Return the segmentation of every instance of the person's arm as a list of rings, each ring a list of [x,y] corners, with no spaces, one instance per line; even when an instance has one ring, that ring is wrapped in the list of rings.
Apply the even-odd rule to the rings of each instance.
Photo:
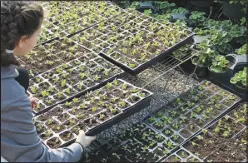
[[[78,143],[74,143],[68,147],[57,149],[49,149],[43,144],[41,139],[37,134],[36,129],[34,125],[32,120],[33,116],[32,114],[31,105],[29,100],[27,97],[12,103],[12,104],[1,109],[1,154],[4,158],[10,162],[14,161],[21,162],[35,162],[33,161],[42,162],[75,162],[80,160],[82,149],[81,145]]]

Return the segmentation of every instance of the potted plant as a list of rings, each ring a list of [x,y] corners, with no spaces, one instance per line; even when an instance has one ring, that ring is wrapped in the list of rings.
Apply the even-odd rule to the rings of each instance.
[[[248,87],[247,80],[247,68],[246,66],[243,70],[239,71],[231,78],[230,83],[232,83],[235,90],[238,92],[242,93],[247,92]]]
[[[229,77],[228,72],[229,68],[231,67],[233,63],[231,62],[234,62],[234,58],[230,57],[229,58],[221,55],[216,55],[213,59],[211,64],[208,68],[210,73],[209,74],[210,78],[211,78],[219,82],[225,84],[223,83],[228,83],[229,79],[226,79]],[[230,59],[231,58],[233,59]]]
[[[213,55],[215,55],[215,51],[214,51],[208,47],[207,46],[206,48],[204,44],[207,42],[205,41],[204,41],[199,44],[200,50],[196,52],[199,53],[194,57],[192,58],[192,62],[196,67],[197,65],[196,70],[195,72],[198,77],[203,77],[201,78],[207,77],[208,73],[208,65],[210,58],[212,58]],[[200,45],[204,45],[204,48],[203,46]]]
[[[248,1],[242,0],[235,0],[233,1],[227,0],[222,2],[223,4],[223,14],[229,18],[234,19],[239,19],[245,16],[246,11],[246,7],[248,3]]]

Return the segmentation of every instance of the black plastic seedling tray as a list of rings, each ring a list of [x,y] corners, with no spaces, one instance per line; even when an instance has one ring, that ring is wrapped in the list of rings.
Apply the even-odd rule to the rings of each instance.
[[[97,89],[102,87],[103,86],[107,83],[112,81],[122,74],[123,72],[120,68],[120,73],[118,73],[108,78],[101,82],[89,87],[86,87],[81,91],[76,90],[72,85],[70,85],[67,87],[72,89],[71,90],[77,93],[70,95],[71,96],[66,95],[66,98],[62,100],[56,100],[55,98],[55,102],[53,104],[49,105],[46,105],[41,99],[41,104],[45,106],[46,107],[38,112],[34,111],[35,115],[39,115],[49,110],[59,104],[61,104],[76,97],[86,94],[88,92],[93,91]],[[38,84],[47,83],[52,86],[53,84],[49,83],[51,82],[45,81],[48,79],[44,78],[43,80],[44,81]],[[68,63],[68,64],[72,62],[78,60],[76,61],[81,60],[79,59],[84,57],[80,57],[80,58],[75,59],[69,62]],[[93,61],[97,61],[95,60],[99,58],[101,59],[100,57],[93,53],[91,54],[93,54],[97,57],[93,59]],[[42,73],[35,77],[40,77],[45,74],[49,72],[47,71],[47,72]],[[101,63],[93,62],[96,63],[101,67],[103,67],[105,68]],[[56,69],[61,66],[59,66],[49,70],[50,71],[52,71]],[[30,94],[31,94],[29,91],[27,92]],[[115,66],[111,64],[112,63],[109,63],[113,66]],[[109,62],[105,60],[105,62]],[[108,68],[105,69],[108,70]],[[56,86],[53,87],[56,88]],[[55,95],[51,96],[52,97]],[[118,70],[118,67],[117,68]]]
[[[95,135],[105,130],[113,125],[118,123],[126,118],[147,107],[150,105],[151,97],[150,95],[149,97],[147,97],[140,102],[132,106],[125,111],[120,115],[113,118],[92,129],[88,131],[87,131],[86,135],[91,136]]]
[[[211,118],[211,119],[203,121],[205,123],[200,126],[200,125],[196,123],[198,119],[199,120],[203,119],[202,114],[197,115],[196,119],[192,118],[186,116],[191,115],[196,109],[207,101],[211,100],[213,97],[219,95],[221,91],[225,91],[218,87],[219,91],[215,92],[211,92],[213,93],[211,95],[207,95],[205,100],[200,101],[200,103],[197,103],[193,106],[183,113],[177,113],[177,116],[172,116],[171,111],[175,111],[185,104],[185,102],[188,100],[184,97],[192,90],[190,90],[183,94],[178,97],[179,98],[184,101],[183,104],[178,105],[174,107],[170,107],[176,100],[173,101],[159,110],[153,114],[146,117],[145,119],[145,123],[151,127],[154,130],[158,131],[168,139],[172,139],[172,136],[175,135],[179,136],[182,140],[179,144],[175,149],[186,142],[192,137],[204,128],[209,125],[215,122],[216,118],[218,118],[230,111],[240,100],[237,96],[235,96],[236,98],[234,102],[229,106],[223,105],[224,108]],[[162,118],[165,118],[163,117],[170,118],[171,118],[171,123],[169,124],[164,123],[162,127],[159,129],[153,126],[158,122],[163,122]],[[193,90],[197,93],[204,94],[205,89],[201,91],[197,89],[198,87],[206,81],[203,82],[192,89]],[[179,129],[175,129],[171,126],[174,124],[179,124]],[[183,123],[179,121],[184,117],[189,121]],[[220,102],[221,105],[227,98],[228,97],[224,97]],[[191,124],[195,126],[194,130],[188,128]],[[170,129],[170,134],[165,134],[166,129]],[[154,120],[151,122],[148,121],[152,116]],[[188,136],[185,136],[184,132],[186,132]],[[207,108],[206,108],[202,111],[206,111]],[[233,95],[230,92],[229,95]],[[157,116],[160,114],[162,116]]]
[[[166,156],[170,154],[174,149],[170,149],[165,146],[164,142],[170,141],[170,140],[161,135],[149,126],[142,122],[137,124],[136,124],[131,128],[116,137],[105,143],[98,143],[98,147],[97,149],[100,154],[97,154],[100,158],[92,157],[88,161],[93,162],[97,160],[103,161],[105,160],[110,162],[114,162],[118,159],[125,162],[141,162],[139,161],[156,162],[162,160]],[[96,152],[93,151],[92,153],[94,156]],[[142,138],[144,135],[146,138]],[[150,144],[154,142],[156,144]],[[145,134],[150,134],[149,136]]]
[[[189,151],[185,149],[182,147],[167,157],[162,161],[160,162],[176,162],[174,161],[181,162],[196,162],[194,161],[202,162],[202,160],[193,154]],[[184,156],[182,156],[182,153],[184,153]],[[174,160],[171,159],[173,158]],[[175,160],[176,159],[178,160]]]
[[[109,114],[107,109],[103,109],[96,112],[91,111],[91,108],[99,104],[93,105],[97,101],[88,103],[93,99],[90,97],[97,97],[95,96],[101,97],[102,94],[100,92],[107,88],[110,92],[104,94],[106,98],[107,94],[114,94],[114,91],[121,87],[120,85],[112,88],[111,89],[106,86],[98,90],[93,91],[91,95],[87,96],[88,95],[78,97],[80,103],[76,103],[71,100],[66,100],[66,103],[60,104],[41,115],[35,116],[34,120],[45,127],[45,130],[51,129],[54,133],[56,128],[46,125],[50,118],[56,121],[58,126],[65,127],[65,129],[63,129],[57,134],[52,134],[56,136],[62,132],[68,131],[73,133],[74,139],[66,142],[62,141],[59,137],[62,143],[60,147],[68,145],[75,141],[76,132],[74,127],[79,127],[87,133],[85,134],[90,136],[95,135],[124,119],[128,117],[136,112],[149,106],[151,101],[152,93],[144,89],[139,88],[132,85],[123,80],[119,79],[117,81],[121,83],[127,84],[129,88],[127,91],[123,91],[123,94],[127,93],[128,90],[133,92],[133,88],[139,91],[138,92],[132,93],[129,97],[137,95],[139,93],[144,93],[145,91],[145,95],[137,101],[129,103],[129,106],[121,109],[119,106],[115,105],[115,108],[120,111],[115,114]],[[105,114],[107,119],[101,120],[98,115]],[[111,97],[110,98],[102,101],[105,104],[109,104]],[[84,103],[87,107],[81,110],[81,105],[80,101]],[[65,114],[68,116],[63,120],[61,120],[61,116]],[[83,119],[78,117],[79,113],[84,115]],[[68,119],[74,119],[75,121],[70,125],[71,121]],[[44,134],[44,130],[40,130],[39,134]],[[48,137],[50,138],[46,138],[45,143],[53,137]],[[73,104],[69,106],[65,104],[70,102]],[[80,112],[72,112],[73,109],[78,111]],[[93,93],[99,93],[99,95]],[[128,99],[128,97],[125,98]]]
[[[186,145],[191,142],[191,141],[195,139],[197,140],[197,136],[204,136],[204,134],[203,129],[206,131],[207,131],[206,136],[209,137],[207,136],[208,134],[211,135],[213,138],[220,139],[222,138],[215,135],[214,134],[214,133],[209,131],[210,128],[215,126],[219,122],[219,118],[218,120],[216,120],[211,124],[210,125],[202,129],[196,134],[189,139],[180,146],[180,150],[181,149],[188,152],[189,153],[202,162],[206,162],[206,160],[209,156],[219,150],[217,149],[219,148],[214,148],[213,151],[212,151],[205,156],[203,157],[199,155],[200,156],[197,156],[194,154],[184,146]],[[241,129],[235,133],[234,134],[232,137],[228,138],[225,139],[232,141],[230,139],[236,138],[239,134],[247,129],[243,124],[237,123],[236,124],[239,125]],[[235,123],[235,120],[229,116],[228,115],[225,117],[228,117]],[[224,116],[220,117],[220,118],[224,118],[222,117]],[[196,152],[198,153],[199,152],[195,151]]]
[[[174,45],[165,51],[151,59],[147,62],[144,63],[137,67],[138,68],[133,69],[125,65],[120,62],[119,62],[105,54],[101,52],[98,54],[100,55],[104,58],[123,69],[125,71],[131,74],[136,75],[147,68],[151,66],[159,61],[163,60],[165,57],[169,55],[176,50],[182,46],[192,41],[193,35],[195,34],[192,34],[180,42]]]

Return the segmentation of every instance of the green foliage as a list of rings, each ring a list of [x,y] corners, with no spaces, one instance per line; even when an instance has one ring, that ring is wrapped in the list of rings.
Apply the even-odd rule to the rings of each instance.
[[[230,82],[233,84],[237,85],[237,84],[241,85],[246,88],[248,87],[247,80],[247,67],[246,67],[241,71],[237,72],[234,76],[234,77],[231,78]]]
[[[218,55],[216,56],[215,57],[212,62],[212,65],[210,66],[210,70],[217,73],[224,72],[227,70],[230,62],[225,58],[225,56]]]
[[[248,47],[247,49],[248,43],[245,44],[240,48],[235,51],[237,53],[235,54],[242,55],[247,55],[248,53],[247,54]]]
[[[197,25],[201,25],[201,23],[203,23],[206,19],[205,15],[207,14],[205,12],[193,11],[192,13],[191,11],[191,16],[189,18],[193,23]]]

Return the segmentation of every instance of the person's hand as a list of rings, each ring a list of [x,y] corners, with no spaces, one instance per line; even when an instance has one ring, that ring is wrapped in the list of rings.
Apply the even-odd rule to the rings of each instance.
[[[80,130],[76,140],[75,142],[76,142],[82,145],[84,149],[85,148],[88,147],[91,143],[93,141],[96,139],[96,136],[86,136],[84,131],[82,130]]]
[[[37,104],[37,100],[32,96],[27,97],[29,98],[32,108],[33,110],[35,108]]]

